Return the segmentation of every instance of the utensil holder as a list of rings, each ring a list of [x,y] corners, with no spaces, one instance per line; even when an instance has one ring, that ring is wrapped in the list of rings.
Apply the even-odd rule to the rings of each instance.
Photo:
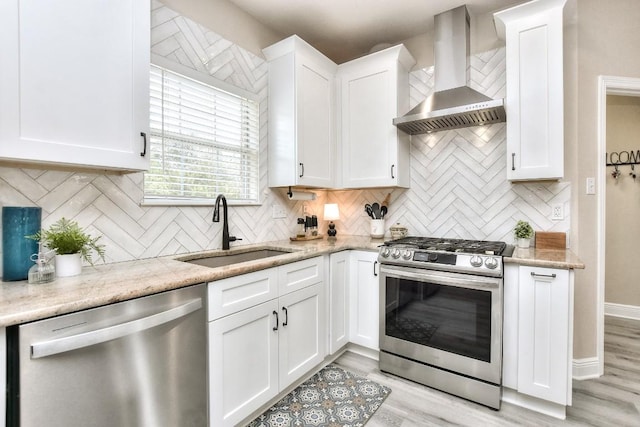
[[[385,231],[385,220],[383,219],[371,219],[370,222],[370,236],[373,238],[380,238],[384,237]]]
[[[25,236],[32,235],[41,230],[41,215],[42,211],[40,207],[18,207],[4,206],[2,209],[2,259],[3,263],[2,276],[2,281],[15,281],[28,279],[29,268],[35,263],[31,260],[31,256],[38,253],[38,241],[26,238]]]

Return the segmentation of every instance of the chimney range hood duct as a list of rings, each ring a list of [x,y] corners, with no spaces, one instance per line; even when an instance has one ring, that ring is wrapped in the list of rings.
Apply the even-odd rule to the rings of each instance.
[[[503,99],[494,100],[468,87],[469,75],[469,59],[470,21],[466,5],[456,8],[434,16],[434,93],[403,116],[393,120],[393,124],[410,135],[481,125],[497,123],[506,121],[506,114]]]

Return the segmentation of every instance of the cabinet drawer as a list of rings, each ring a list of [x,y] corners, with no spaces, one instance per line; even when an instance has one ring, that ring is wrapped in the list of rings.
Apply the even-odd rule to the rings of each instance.
[[[278,272],[279,276],[278,280],[279,284],[279,295],[283,295],[293,291],[301,289],[319,282],[323,281],[323,257],[313,258],[285,265],[279,267]]]
[[[265,302],[278,296],[278,288],[277,284],[278,276],[278,268],[267,269],[208,283],[208,320],[211,321],[233,313],[256,305]]]

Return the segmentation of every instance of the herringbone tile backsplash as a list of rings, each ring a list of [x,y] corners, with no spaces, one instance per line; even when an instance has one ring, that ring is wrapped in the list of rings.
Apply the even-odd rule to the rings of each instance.
[[[336,222],[339,234],[369,235],[369,221],[363,207],[365,203],[380,202],[390,192],[391,198],[386,227],[398,222],[408,226],[411,234],[512,241],[512,228],[518,219],[529,220],[536,230],[569,231],[571,186],[568,182],[511,184],[506,179],[506,145],[504,124],[455,130],[413,138],[411,149],[411,189],[384,189],[317,191],[318,199],[312,202],[289,201],[284,190],[267,188],[267,65],[263,59],[248,52],[153,0],[152,5],[152,52],[168,59],[210,74],[219,79],[259,95],[261,108],[260,177],[262,204],[258,206],[230,206],[230,233],[243,238],[242,244],[288,239],[304,209],[321,217],[323,204],[328,201],[339,203],[342,218]],[[94,173],[0,167],[0,203],[4,206],[42,206],[44,227],[64,216],[76,220],[92,234],[102,234],[107,248],[107,261],[113,262],[221,248],[221,224],[211,222],[213,207],[173,207],[141,206],[143,174],[113,175]],[[505,82],[504,48],[472,57],[471,86],[491,97],[503,97]],[[432,69],[411,72],[411,105],[415,105],[431,92]],[[565,217],[562,221],[550,221],[551,206],[563,204]],[[281,205],[287,212],[287,219],[272,219],[273,205]]]

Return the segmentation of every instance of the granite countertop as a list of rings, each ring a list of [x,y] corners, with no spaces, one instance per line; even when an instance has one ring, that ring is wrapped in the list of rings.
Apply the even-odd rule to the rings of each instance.
[[[568,249],[559,250],[557,249],[539,249],[533,247],[525,249],[516,247],[511,257],[504,257],[504,263],[515,263],[521,265],[562,269],[584,269],[585,265],[581,262],[575,254]]]
[[[364,236],[339,236],[336,242],[331,243],[324,239],[299,242],[279,241],[248,245],[239,245],[228,251],[217,250],[85,267],[81,275],[67,278],[57,278],[54,282],[43,284],[29,284],[25,281],[11,282],[0,282],[0,327],[23,323],[148,295],[200,283],[208,282],[344,250],[364,250],[377,251],[379,245],[383,243],[384,239],[374,239]],[[505,263],[568,269],[585,267],[571,251],[516,249],[511,257],[504,259]],[[206,267],[180,261],[180,259],[194,259],[222,253],[229,254],[246,252],[259,248],[292,251],[287,254],[215,268]]]

